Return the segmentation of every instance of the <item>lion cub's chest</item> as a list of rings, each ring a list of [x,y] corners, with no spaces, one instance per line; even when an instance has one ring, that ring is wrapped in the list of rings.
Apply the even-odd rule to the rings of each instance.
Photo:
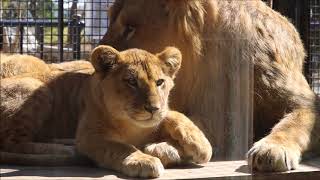
[[[149,143],[156,141],[157,137],[157,128],[155,127],[149,128],[145,128],[137,127],[133,125],[121,125],[123,126],[118,126],[110,131],[109,129],[109,135],[107,136],[111,136],[112,139],[126,144],[130,144],[135,146],[139,148]]]

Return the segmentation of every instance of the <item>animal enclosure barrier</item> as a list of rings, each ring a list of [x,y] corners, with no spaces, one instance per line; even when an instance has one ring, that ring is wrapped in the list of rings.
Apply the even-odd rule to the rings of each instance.
[[[7,53],[17,53],[34,55],[49,62],[55,62],[68,61],[76,59],[83,59],[87,58],[90,51],[96,46],[107,30],[108,21],[107,14],[107,10],[114,0],[0,0],[0,51]],[[274,9],[287,16],[295,25],[299,31],[303,39],[308,53],[308,57],[305,70],[306,76],[313,90],[320,95],[320,0],[311,0],[307,1],[295,0],[271,0]]]
[[[9,53],[17,53],[34,55],[49,62],[59,62],[86,58],[88,54],[98,43],[107,30],[108,19],[107,18],[107,9],[111,4],[113,0],[2,0],[0,6],[0,48],[2,52]]]
[[[308,59],[309,57],[308,65],[307,70],[308,68],[309,81],[312,87],[316,93],[320,95],[320,0],[310,0],[310,16],[309,33],[309,37],[308,42],[309,40],[309,44],[308,55],[309,53]]]

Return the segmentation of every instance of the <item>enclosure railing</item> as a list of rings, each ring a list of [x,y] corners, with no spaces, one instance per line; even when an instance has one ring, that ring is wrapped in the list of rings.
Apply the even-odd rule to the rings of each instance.
[[[0,3],[0,51],[7,53],[21,53],[34,55],[48,62],[54,62],[69,61],[77,59],[86,59],[89,55],[92,49],[96,46],[107,30],[108,22],[107,12],[109,7],[115,0],[2,0]]]
[[[47,61],[52,62],[66,61],[87,58],[90,52],[97,44],[107,30],[108,22],[107,14],[108,8],[115,0],[0,0],[0,51],[12,53],[26,53],[35,55]],[[320,95],[320,0],[264,0],[276,10],[287,17],[298,29],[308,54],[305,65],[304,72],[309,83],[315,92]],[[17,28],[16,32],[21,35],[14,34],[12,29],[9,35],[4,32],[9,28]],[[26,31],[27,27],[31,27],[35,29],[32,35]],[[5,42],[6,38],[15,38],[14,42]],[[30,36],[35,37],[37,42],[33,42],[28,40]],[[3,51],[4,45],[9,46],[8,51]],[[30,50],[29,46],[36,47],[35,50]],[[27,14],[31,12],[36,12],[31,15]],[[8,7],[9,3],[13,7]],[[24,15],[16,15],[20,13]]]
[[[57,27],[62,26],[62,30],[63,29],[65,25],[70,27],[72,32],[72,43],[73,57],[74,59],[78,59],[80,58],[81,46],[81,32],[84,27],[85,27],[85,24],[82,20],[81,22],[79,16],[75,16],[72,21],[64,21],[54,20],[43,19],[39,20],[20,20],[16,19],[4,20],[0,20],[0,34],[3,34],[3,27],[18,27],[19,29],[19,53],[23,54],[23,45],[24,27],[29,26],[38,27],[40,32],[39,32],[38,36],[40,41],[39,43],[40,49],[40,58],[43,58],[44,46],[44,27]],[[63,43],[58,43],[59,45],[59,52],[62,56],[63,54]],[[3,38],[0,38],[0,48],[1,50],[4,43],[3,42]],[[62,37],[63,39],[63,31],[58,31],[58,37]],[[60,58],[62,60],[63,58],[64,57]]]
[[[308,62],[307,66],[308,74],[308,79],[311,86],[315,92],[319,95],[320,95],[320,0],[309,0],[309,17],[310,19],[308,35]]]

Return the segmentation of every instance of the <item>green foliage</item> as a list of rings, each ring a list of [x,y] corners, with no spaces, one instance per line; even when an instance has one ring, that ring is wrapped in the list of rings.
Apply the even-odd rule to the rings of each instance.
[[[58,44],[58,28],[56,27],[45,27],[44,30],[44,43],[47,45],[54,45]],[[63,34],[67,34],[68,33],[68,29],[69,28],[65,27],[63,33]],[[64,36],[63,40],[64,42],[62,43],[67,43],[67,36]]]
[[[53,0],[33,0],[29,2],[30,4],[34,3],[33,8],[35,11],[35,16],[38,18],[57,18],[57,14],[58,8],[57,1],[53,2],[51,1]]]

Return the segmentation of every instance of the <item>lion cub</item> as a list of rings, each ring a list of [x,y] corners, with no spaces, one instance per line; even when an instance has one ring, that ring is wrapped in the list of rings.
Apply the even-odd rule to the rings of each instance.
[[[92,51],[91,61],[95,69],[95,72],[89,81],[85,99],[86,104],[80,119],[76,135],[76,147],[79,152],[84,155],[95,161],[99,166],[111,169],[133,177],[157,177],[161,175],[165,167],[187,161],[191,161],[197,163],[204,163],[210,160],[212,152],[212,147],[202,132],[183,114],[168,109],[168,98],[170,90],[173,88],[174,84],[173,80],[181,64],[181,54],[179,50],[173,47],[169,47],[159,54],[153,55],[143,50],[133,49],[120,52],[113,48],[108,46],[100,46]]]

